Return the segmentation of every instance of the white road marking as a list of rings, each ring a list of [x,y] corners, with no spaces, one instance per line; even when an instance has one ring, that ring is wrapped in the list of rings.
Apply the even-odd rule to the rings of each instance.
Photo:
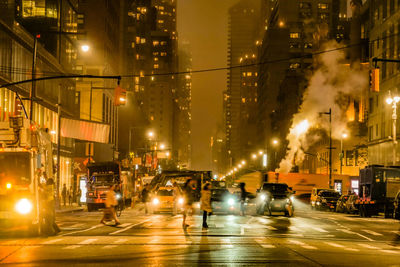
[[[117,247],[117,245],[105,245],[107,246],[103,246],[102,249],[111,249]]]
[[[325,244],[335,247],[340,248],[344,248],[344,246],[336,243],[330,242],[325,242]]]
[[[400,235],[400,231],[389,231],[398,235]]]
[[[369,230],[364,230],[366,229],[362,230],[360,231],[362,231],[375,236],[382,236],[382,234]]]
[[[226,243],[228,244],[223,244],[222,247],[229,248],[233,248],[234,246],[232,244],[230,239],[228,238],[224,239],[221,239],[221,242]]]
[[[391,250],[379,250],[382,252],[395,254],[399,254],[400,252],[399,251]]]
[[[276,248],[274,245],[268,244],[259,244],[264,248]]]
[[[276,248],[276,246],[271,244],[266,244],[265,242],[267,241],[264,239],[255,239],[256,243],[258,243],[261,247],[270,249],[271,248]]]
[[[360,246],[365,247],[363,248],[374,249],[379,249],[377,247],[366,244],[357,244]]]
[[[313,227],[311,228],[319,232],[324,233],[329,232],[321,228],[317,227]]]
[[[121,224],[119,227],[123,228],[128,226],[132,224],[133,223],[123,223],[125,224]]]
[[[93,226],[89,228],[81,230],[68,233],[62,234],[60,236],[72,235],[74,234],[83,232],[88,231],[104,226],[104,224],[99,224],[94,226]]]
[[[318,248],[313,246],[307,245],[303,245],[302,247],[306,249],[316,250]]]
[[[58,242],[64,240],[61,238],[57,238],[59,239],[54,239],[43,242],[40,244],[50,244]]]
[[[241,233],[239,234],[244,235],[245,231],[245,227],[243,226],[241,226]]]
[[[74,228],[80,227],[84,225],[83,223],[78,223],[74,224],[69,227]]]
[[[112,243],[118,244],[123,243],[129,240],[127,239],[119,239],[115,241]]]
[[[360,250],[353,248],[345,248],[345,250],[350,251],[357,252]]]
[[[272,226],[268,226],[270,225],[264,227],[268,228],[266,229],[273,230],[278,230],[278,229]]]
[[[139,223],[133,224],[132,224],[129,226],[124,228],[111,233],[108,235],[114,235],[128,230],[136,226],[144,223],[150,221],[150,219],[146,219],[148,220],[145,220]]]
[[[351,231],[346,229],[337,229],[335,230],[341,231],[345,233],[358,235],[359,236],[368,240],[369,241],[374,241],[374,240],[370,238],[356,232]]]
[[[298,245],[306,245],[306,244],[300,241],[294,240],[289,240],[290,243]]]
[[[289,229],[292,231],[298,232],[301,231],[298,227],[294,226],[290,226]]]
[[[98,240],[99,239],[88,239],[84,240],[78,243],[79,244],[89,244],[94,242]]]
[[[70,246],[65,247],[62,249],[74,249],[82,247],[79,245],[72,245]]]
[[[224,228],[224,224],[215,224],[216,228]]]

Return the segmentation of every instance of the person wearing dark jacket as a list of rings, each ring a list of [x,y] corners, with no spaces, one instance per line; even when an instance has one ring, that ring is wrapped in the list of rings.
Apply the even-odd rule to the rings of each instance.
[[[241,216],[244,216],[245,214],[245,205],[244,205],[246,200],[247,194],[246,190],[245,189],[245,183],[241,182],[243,183],[240,183],[240,208]]]
[[[203,210],[203,221],[202,226],[204,229],[208,229],[207,219],[208,215],[212,212],[211,199],[211,195],[210,184],[208,183],[207,182],[204,186],[202,191],[201,192],[201,201],[200,199],[201,205],[201,210]]]
[[[185,206],[183,216],[183,220],[182,224],[183,228],[186,228],[190,225],[186,224],[186,219],[189,212],[190,211],[192,211],[193,202],[195,201],[195,187],[196,181],[192,179],[188,179],[185,184],[183,189],[183,193],[185,198]]]
[[[142,190],[141,195],[141,200],[145,205],[145,213],[148,214],[149,210],[148,205],[149,207],[150,197],[150,185],[146,185],[144,189]]]

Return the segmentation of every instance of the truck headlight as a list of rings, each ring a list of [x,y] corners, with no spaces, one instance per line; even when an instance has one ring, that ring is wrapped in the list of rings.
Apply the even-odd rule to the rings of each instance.
[[[266,197],[263,193],[260,197],[263,202],[266,198]]]
[[[290,196],[290,199],[293,203],[294,199],[294,196]]]
[[[16,203],[15,208],[16,211],[21,214],[27,214],[31,212],[33,207],[32,203],[28,200],[28,199],[25,198],[21,199]]]
[[[234,199],[230,198],[229,197],[228,202],[229,205],[233,205],[234,203]]]
[[[116,193],[116,199],[119,200],[120,200],[122,196],[120,196],[122,195],[118,193],[117,195]]]
[[[181,204],[181,206],[184,202],[184,197],[183,199],[182,197],[178,199],[178,204]]]
[[[160,204],[159,203],[159,199],[158,198],[154,198],[153,200],[153,204],[156,205]]]

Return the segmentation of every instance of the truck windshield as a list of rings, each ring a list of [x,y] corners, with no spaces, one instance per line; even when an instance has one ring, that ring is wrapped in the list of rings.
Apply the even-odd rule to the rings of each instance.
[[[31,168],[30,152],[2,152],[0,155],[0,182],[6,182],[10,181],[16,184],[25,185],[30,184],[31,180]]]
[[[114,179],[113,175],[97,175],[99,176],[94,176],[92,177],[92,181],[96,184],[97,184],[113,183]]]
[[[341,195],[337,192],[327,191],[321,191],[319,195],[323,197],[335,197],[339,198],[340,196]]]

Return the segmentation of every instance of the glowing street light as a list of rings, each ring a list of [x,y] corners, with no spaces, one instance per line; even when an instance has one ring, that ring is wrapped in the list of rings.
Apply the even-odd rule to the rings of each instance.
[[[160,144],[160,148],[161,150],[165,149],[165,145],[164,144]]]
[[[349,136],[348,135],[347,133],[342,133],[341,138],[340,142],[341,141],[340,145],[341,143],[340,155],[339,153],[340,161],[340,174],[342,174],[343,159],[344,155],[343,146],[343,139],[345,139]]]
[[[148,137],[152,138],[153,136],[154,138],[154,133],[155,132],[152,131],[148,132]]]
[[[238,167],[239,169],[242,168],[242,164],[238,164]]]
[[[81,48],[81,50],[86,53],[87,52],[90,50],[90,46],[85,44],[86,45],[82,45]]]
[[[264,152],[261,150],[259,150],[258,154],[261,155],[263,155]]]
[[[273,139],[272,142],[273,145],[275,146],[279,144],[279,143],[278,139]]]
[[[234,172],[238,171],[237,170],[236,166],[234,169]]]
[[[397,103],[400,102],[400,97],[398,96],[391,97],[390,90],[389,92],[389,96],[386,100],[386,102],[388,105],[392,105],[393,112],[392,115],[392,120],[393,122],[392,127],[393,131],[392,129],[393,136],[392,134],[393,146],[393,166],[397,165],[396,164],[396,158],[397,134],[397,130],[396,126],[397,120]]]
[[[252,154],[252,159],[256,159],[257,158],[257,154]]]
[[[246,163],[245,159],[244,161],[243,159],[241,162],[242,165],[245,165]]]

